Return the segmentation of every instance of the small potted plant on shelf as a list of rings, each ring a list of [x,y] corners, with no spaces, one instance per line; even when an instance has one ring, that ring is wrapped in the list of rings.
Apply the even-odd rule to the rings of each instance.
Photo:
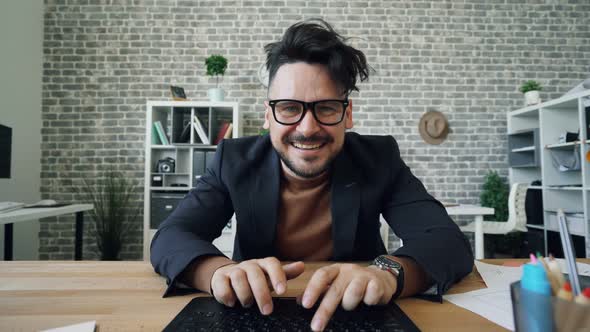
[[[537,82],[533,80],[529,80],[522,84],[522,85],[519,90],[524,94],[525,98],[525,105],[532,105],[540,103],[541,101],[539,93],[542,89],[541,85]]]
[[[212,102],[220,101],[224,101],[224,93],[223,89],[219,88],[219,78],[221,75],[222,79],[227,68],[228,62],[226,58],[221,55],[212,55],[205,60],[207,72],[205,73],[209,76],[215,76],[216,80],[216,87],[208,90],[208,94],[209,98]]]

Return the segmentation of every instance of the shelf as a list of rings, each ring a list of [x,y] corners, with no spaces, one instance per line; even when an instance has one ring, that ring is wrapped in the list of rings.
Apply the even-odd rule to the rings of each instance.
[[[524,147],[510,150],[513,152],[534,152],[535,150],[535,146],[527,146],[529,147]]]
[[[188,191],[193,188],[191,187],[150,187],[150,190],[153,191]]]
[[[545,148],[550,149],[565,149],[572,148],[577,145],[579,145],[582,143],[579,141],[574,141],[576,142],[571,142],[554,144],[550,144],[545,146]]]
[[[542,225],[530,224],[526,224],[526,227],[535,229],[544,230],[544,226]]]
[[[536,164],[525,164],[523,165],[518,165],[510,166],[513,168],[536,168],[539,166]]]
[[[584,188],[580,186],[546,186],[546,189],[549,190],[563,190],[576,191],[580,191],[584,190]]]
[[[151,148],[154,149],[174,149],[177,148],[173,145],[151,145]]]

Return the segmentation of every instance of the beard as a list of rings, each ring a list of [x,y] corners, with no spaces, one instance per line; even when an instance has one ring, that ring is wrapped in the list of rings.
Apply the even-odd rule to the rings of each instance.
[[[335,157],[336,156],[328,156],[327,160],[323,163],[315,166],[307,165],[300,166],[297,162],[289,157],[286,152],[275,148],[281,160],[288,169],[301,178],[310,179],[317,177],[329,169],[331,164]],[[302,135],[293,135],[287,136],[282,139],[282,143],[286,145],[291,145],[292,143],[315,144],[327,144],[333,142],[333,138],[326,135],[314,135],[309,137],[305,137]],[[301,161],[305,163],[312,163],[321,157],[313,156],[315,157],[305,158]]]

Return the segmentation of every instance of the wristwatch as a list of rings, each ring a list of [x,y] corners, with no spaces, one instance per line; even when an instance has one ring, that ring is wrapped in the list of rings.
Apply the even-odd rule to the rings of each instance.
[[[404,270],[402,265],[396,261],[391,259],[386,255],[381,255],[376,258],[371,265],[375,266],[382,270],[388,271],[394,275],[397,279],[397,287],[395,292],[392,297],[393,300],[399,297],[403,289],[404,285]]]

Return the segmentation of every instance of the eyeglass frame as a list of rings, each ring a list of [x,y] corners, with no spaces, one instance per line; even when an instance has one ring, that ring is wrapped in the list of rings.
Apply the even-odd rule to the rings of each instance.
[[[334,126],[340,124],[343,120],[346,112],[346,108],[351,104],[348,98],[343,100],[339,99],[327,99],[310,102],[308,102],[292,99],[280,99],[268,100],[268,103],[271,108],[274,118],[276,122],[282,125],[294,125],[300,123],[303,119],[310,108],[311,112],[315,120],[319,123],[326,126]],[[334,101],[342,103],[343,108],[340,120],[337,122],[328,124],[323,122],[319,120],[315,110],[315,105],[322,102],[334,102]],[[300,103],[304,107],[300,117],[298,120],[292,123],[285,123],[278,120],[275,111],[275,107],[277,103],[282,101],[295,102]]]

